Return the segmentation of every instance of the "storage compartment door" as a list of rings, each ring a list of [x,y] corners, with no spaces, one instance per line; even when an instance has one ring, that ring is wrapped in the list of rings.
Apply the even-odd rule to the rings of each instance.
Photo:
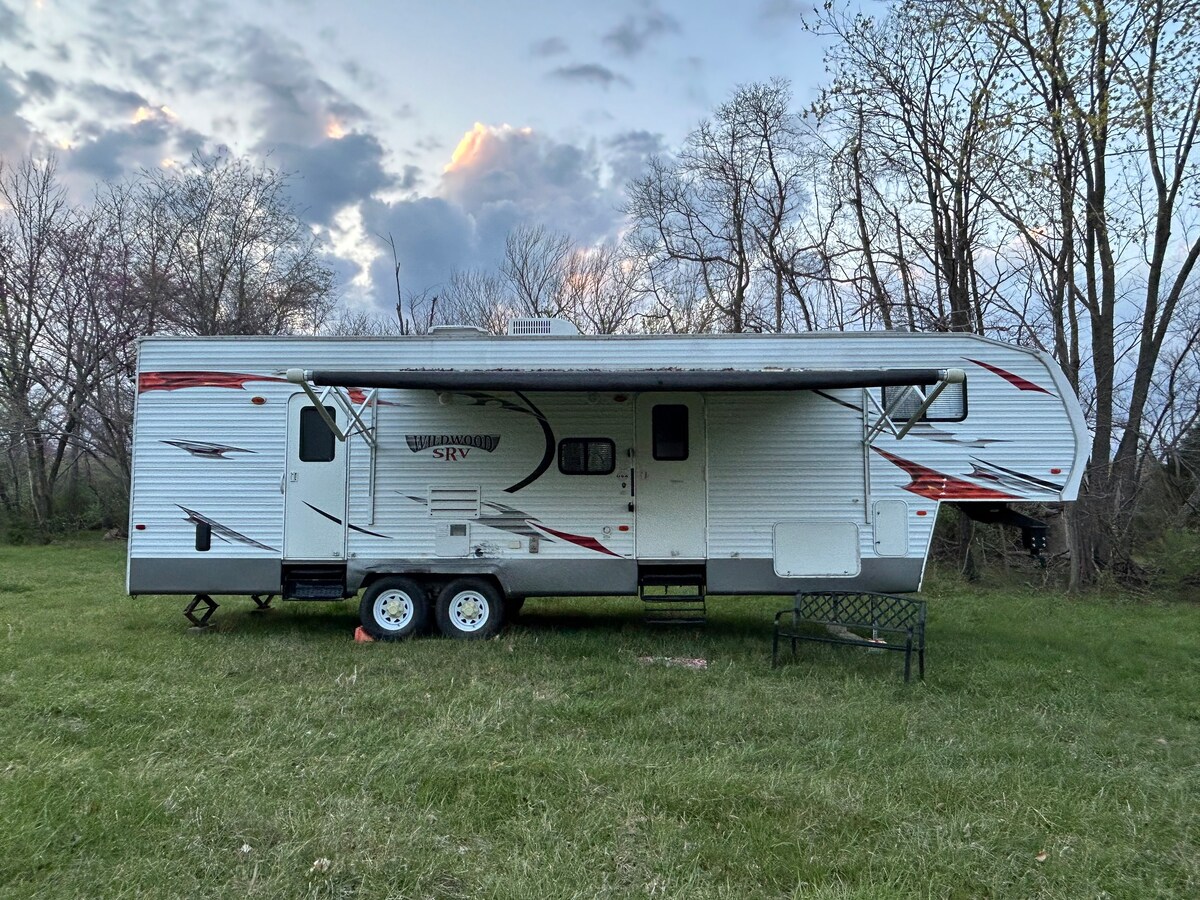
[[[875,553],[882,557],[903,557],[908,554],[909,540],[908,529],[909,525],[908,512],[908,504],[902,500],[880,500],[875,503],[873,508]]]
[[[835,521],[777,523],[774,530],[774,572],[781,577],[849,577],[859,574],[860,567],[859,531],[856,523]]]

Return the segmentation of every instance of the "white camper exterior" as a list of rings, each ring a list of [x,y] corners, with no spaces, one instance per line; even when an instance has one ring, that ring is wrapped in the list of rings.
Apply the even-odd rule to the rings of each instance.
[[[860,333],[692,336],[484,335],[459,329],[429,336],[390,338],[147,338],[140,343],[128,571],[130,594],[273,594],[296,598],[352,596],[385,578],[394,590],[364,613],[364,624],[383,634],[409,632],[410,607],[448,585],[473,590],[495,615],[479,633],[494,631],[506,604],[535,595],[635,594],[647,573],[684,575],[710,594],[781,594],[803,589],[918,590],[939,505],[1073,500],[1084,470],[1089,439],[1079,405],[1060,369],[1045,354],[968,334]],[[480,605],[458,603],[462,615],[443,630],[478,620]]]

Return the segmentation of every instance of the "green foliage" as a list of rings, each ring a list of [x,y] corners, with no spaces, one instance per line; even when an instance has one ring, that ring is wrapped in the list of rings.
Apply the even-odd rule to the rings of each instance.
[[[1187,599],[1200,599],[1200,531],[1193,529],[1167,529],[1159,534],[1145,549],[1146,564],[1151,571],[1155,586],[1166,595]]]
[[[428,638],[397,644],[354,644],[354,604],[307,603],[253,615],[248,601],[222,598],[215,633],[189,637],[180,610],[186,598],[126,598],[122,592],[123,558],[116,546],[80,542],[0,552],[0,898],[57,897],[815,897],[1191,897],[1200,893],[1200,839],[1195,801],[1200,770],[1200,672],[1194,664],[1200,608],[1096,597],[1085,602],[1030,590],[965,592],[950,581],[931,586],[928,679],[905,687],[896,655],[811,646],[777,671],[769,667],[770,618],[780,599],[715,598],[708,628],[654,631],[641,625],[636,603],[624,600],[530,601],[522,622],[483,644]],[[639,663],[642,657],[705,657],[704,671]]]

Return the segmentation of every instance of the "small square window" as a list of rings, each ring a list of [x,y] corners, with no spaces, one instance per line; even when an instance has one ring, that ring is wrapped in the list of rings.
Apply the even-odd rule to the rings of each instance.
[[[659,404],[652,408],[652,449],[653,459],[659,461],[683,461],[689,457],[689,411],[687,406],[682,404]]]
[[[300,414],[299,441],[298,457],[301,462],[329,462],[335,458],[336,438],[316,407],[309,406],[301,409]],[[323,407],[331,419],[336,415],[335,409],[331,407]]]
[[[609,438],[568,438],[560,441],[558,453],[559,467],[560,472],[570,475],[602,475],[611,474],[615,468],[615,443]]]

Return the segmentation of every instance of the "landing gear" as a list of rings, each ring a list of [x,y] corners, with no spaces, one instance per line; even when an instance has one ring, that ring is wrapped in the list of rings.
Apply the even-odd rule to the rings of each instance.
[[[250,596],[255,604],[255,608],[250,612],[264,612],[269,611],[274,607],[271,607],[271,603],[275,596],[274,594],[263,595],[256,594]]]
[[[208,594],[197,594],[185,608],[184,613],[195,629],[202,629],[208,627],[208,621],[219,605]],[[205,607],[198,617],[196,612],[201,606]]]
[[[503,594],[490,582],[480,578],[459,578],[448,583],[439,594],[436,603],[436,618],[439,629],[445,636],[461,639],[485,639],[494,636],[502,626],[505,608]]]
[[[423,586],[412,579],[400,576],[392,576],[375,581],[364,594],[360,603],[360,617],[364,631],[377,640],[397,640],[423,631],[427,626],[429,615],[429,604],[427,594]]]

